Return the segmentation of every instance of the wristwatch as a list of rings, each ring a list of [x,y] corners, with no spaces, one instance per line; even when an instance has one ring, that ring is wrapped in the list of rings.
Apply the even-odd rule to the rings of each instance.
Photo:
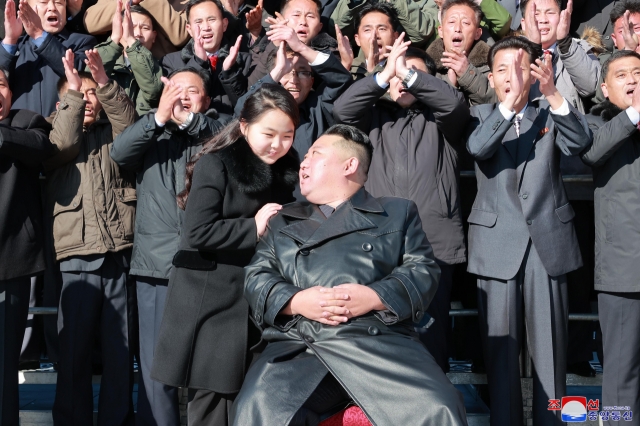
[[[414,69],[409,69],[409,70],[406,75],[402,82],[403,87],[406,89],[408,88],[408,85],[411,80],[416,72]]]

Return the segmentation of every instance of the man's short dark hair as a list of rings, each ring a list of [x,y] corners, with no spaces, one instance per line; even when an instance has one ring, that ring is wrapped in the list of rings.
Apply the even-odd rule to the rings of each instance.
[[[2,66],[0,66],[0,72],[1,72],[5,75],[5,79],[6,78],[8,82],[9,80],[10,73],[9,71],[6,67]]]
[[[208,73],[203,70],[200,70],[193,67],[186,67],[184,68],[177,69],[171,72],[167,77],[169,79],[178,74],[188,72],[197,75],[202,81],[205,92],[208,94],[209,90],[210,79]]]
[[[316,5],[318,14],[320,16],[323,8],[323,6],[320,0],[307,0],[312,2]],[[281,2],[280,9],[280,13],[284,13],[284,10],[292,0],[284,0]]]
[[[435,63],[431,57],[423,50],[415,47],[409,46],[406,52],[405,57],[407,59],[416,58],[422,60],[425,64],[427,68],[428,73],[435,76],[436,68]]]
[[[529,3],[532,1],[530,0],[521,0],[519,8],[520,8],[522,15],[522,17],[524,17]],[[561,0],[555,0],[555,2],[561,12],[562,8]]]
[[[603,80],[607,81],[606,80],[609,69],[612,63],[620,59],[629,57],[633,57],[640,60],[640,55],[634,51],[628,50],[618,50],[611,55],[604,63],[602,66],[602,72]]]
[[[65,75],[59,79],[56,87],[59,97],[61,96],[63,91],[66,88],[68,81]],[[78,75],[83,81],[86,80],[90,81],[95,82],[92,75],[88,72],[78,72]]]
[[[355,26],[356,32],[358,31],[362,20],[366,15],[370,13],[377,12],[386,15],[389,19],[393,31],[398,31],[400,28],[400,22],[398,18],[398,14],[395,8],[389,3],[378,2],[376,3],[367,3],[361,10],[357,16],[355,22]]]
[[[625,14],[626,10],[630,10],[630,14],[640,14],[640,2],[638,1],[625,0],[625,1],[615,3],[610,13],[610,21],[614,27],[617,20],[621,18]]]
[[[340,147],[352,151],[355,157],[358,158],[360,165],[365,176],[367,175],[371,162],[373,151],[373,147],[369,138],[365,133],[355,127],[343,124],[337,124],[330,127],[322,136],[327,135],[339,136],[342,140],[336,142]]]
[[[152,23],[152,29],[153,31],[157,27],[155,19],[153,17],[150,12],[143,7],[138,4],[136,5],[131,5],[130,7],[130,11],[131,13],[135,13],[143,15],[150,19]]]
[[[466,6],[470,8],[475,14],[477,27],[480,27],[480,23],[483,18],[483,14],[481,9],[479,5],[473,0],[446,0],[441,8],[441,16],[444,21],[446,13],[451,7],[456,6]]]
[[[224,10],[225,10],[220,0],[189,0],[185,9],[186,16],[187,18],[187,22],[189,22],[191,9],[196,6],[203,3],[207,2],[211,2],[215,4],[218,8],[223,16],[224,18]]]
[[[502,50],[515,50],[522,49],[529,57],[530,63],[534,63],[535,59],[541,56],[542,53],[538,47],[530,41],[524,37],[518,36],[510,36],[502,39],[495,43],[490,49],[488,55],[488,64],[491,71],[493,71],[493,63],[496,53]]]

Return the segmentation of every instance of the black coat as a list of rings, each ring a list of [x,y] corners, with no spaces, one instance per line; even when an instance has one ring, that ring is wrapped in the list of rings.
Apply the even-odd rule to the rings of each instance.
[[[43,253],[43,228],[39,177],[40,163],[52,153],[52,146],[48,138],[50,127],[42,116],[27,110],[11,110],[7,118],[0,122],[0,281],[37,274],[45,269]]]
[[[611,292],[640,292],[640,207],[639,188],[640,180],[640,133],[625,112],[607,100],[595,106],[586,117],[594,136],[592,146],[582,154],[583,161],[592,167],[595,187],[594,201],[595,207],[595,271],[594,282],[596,290]]]
[[[374,425],[427,425],[442,426],[466,424],[462,399],[418,339],[412,326],[421,320],[437,289],[440,271],[424,233],[416,205],[411,201],[392,197],[374,198],[362,188],[326,219],[317,206],[305,202],[287,205],[270,221],[268,231],[257,247],[255,256],[246,268],[245,292],[255,320],[264,328],[263,339],[269,342],[264,352],[251,368],[231,414],[234,425],[286,425],[323,378],[330,372],[364,411]],[[333,287],[345,283],[362,283],[374,290],[386,306],[386,311],[372,312],[336,326],[330,326],[298,316],[277,315],[296,293],[313,286]]]
[[[257,243],[257,232],[254,216],[261,207],[270,202],[286,203],[292,200],[292,192],[297,179],[298,161],[288,154],[271,167],[264,163],[254,154],[243,139],[221,151],[205,155],[196,163],[190,195],[186,207],[180,248],[173,261],[175,267],[170,278],[166,305],[151,375],[153,379],[172,386],[205,389],[227,394],[237,392],[240,388],[250,359],[248,349],[259,340],[259,333],[249,321],[249,306],[243,297],[244,277],[243,267],[249,263]]]

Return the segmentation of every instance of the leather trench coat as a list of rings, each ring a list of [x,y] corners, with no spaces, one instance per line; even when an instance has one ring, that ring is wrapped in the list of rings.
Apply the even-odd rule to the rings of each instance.
[[[450,383],[413,331],[414,322],[419,322],[433,297],[437,288],[440,272],[423,230],[416,206],[412,201],[392,197],[374,198],[362,188],[327,219],[315,204],[296,203],[285,206],[270,222],[269,229],[258,245],[252,261],[245,269],[245,296],[249,302],[255,322],[264,329],[262,338],[269,344],[250,370],[230,415],[235,425],[259,424],[286,425],[328,372],[332,373],[374,425],[450,425],[467,424],[461,395]],[[316,285],[332,287],[343,283],[364,283],[376,292],[388,309],[358,317],[338,326],[329,326],[298,316],[277,315],[295,293]]]

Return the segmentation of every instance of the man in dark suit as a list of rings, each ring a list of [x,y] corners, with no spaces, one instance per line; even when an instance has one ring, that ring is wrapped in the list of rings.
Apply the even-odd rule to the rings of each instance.
[[[607,100],[593,107],[587,119],[594,133],[593,145],[582,154],[583,161],[593,168],[595,191],[594,200],[597,207],[595,211],[595,289],[599,291],[598,298],[599,319],[603,335],[603,367],[602,406],[627,406],[633,415],[633,423],[627,423],[627,417],[615,422],[612,418],[605,422],[607,425],[640,424],[640,311],[640,226],[638,191],[638,181],[640,177],[640,134],[637,129],[640,118],[640,54],[629,50],[621,50],[613,54],[603,67],[604,81],[602,88]]]
[[[49,126],[42,116],[27,110],[11,110],[12,102],[7,70],[0,68],[0,386],[2,390],[0,400],[0,425],[17,426],[19,422],[18,363],[23,336],[26,325],[30,291],[30,277],[40,273],[45,269],[43,253],[42,211],[40,201],[39,164],[51,154],[52,146],[48,140]]]
[[[519,355],[523,336],[523,318],[535,371],[533,409],[534,425],[561,425],[559,413],[548,410],[548,400],[561,398],[565,394],[567,311],[566,273],[581,267],[582,261],[573,224],[574,213],[564,189],[560,169],[560,155],[577,155],[591,143],[591,135],[584,118],[558,92],[554,84],[550,54],[534,61],[538,51],[528,40],[511,36],[496,43],[489,52],[490,81],[501,103],[473,107],[467,148],[476,161],[478,193],[469,218],[469,254],[468,271],[478,275],[479,311],[491,402],[491,425],[520,425],[523,421],[523,408],[520,381]],[[528,102],[530,87],[537,80],[546,102]]]

